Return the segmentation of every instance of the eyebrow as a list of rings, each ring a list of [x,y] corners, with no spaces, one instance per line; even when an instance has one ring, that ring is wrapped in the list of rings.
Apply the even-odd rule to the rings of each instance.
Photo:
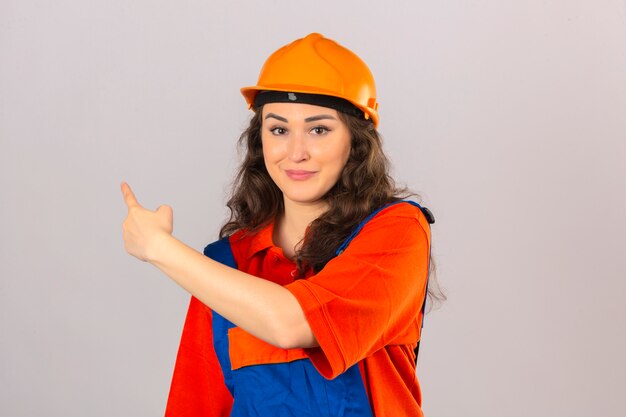
[[[332,120],[336,120],[336,118],[331,115],[327,115],[325,114],[323,115],[319,115],[310,117],[305,119],[305,122],[311,122],[319,120],[329,119]]]
[[[265,117],[265,119],[272,118],[274,118],[278,120],[283,122],[288,123],[288,120],[285,118],[277,115],[273,113],[268,113]]]
[[[332,120],[336,120],[336,118],[331,115],[324,114],[322,115],[318,115],[309,117],[304,120],[307,123],[320,120],[328,119]],[[268,113],[265,117],[265,119],[272,118],[274,118],[285,123],[288,123],[288,119],[273,113]]]

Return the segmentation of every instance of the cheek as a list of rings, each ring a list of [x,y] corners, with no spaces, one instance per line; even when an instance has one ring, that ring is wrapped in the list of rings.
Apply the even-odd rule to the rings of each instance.
[[[285,158],[284,146],[276,141],[269,140],[262,143],[262,150],[264,166],[271,179],[275,182],[280,181],[280,167]]]
[[[312,157],[327,164],[339,165],[344,166],[349,158],[351,150],[351,143],[348,138],[336,137],[327,141],[321,146],[312,148],[310,151]]]
[[[262,139],[262,151],[263,155],[266,165],[271,162],[276,160],[279,155],[280,155],[280,151],[279,146],[270,139]]]
[[[351,144],[350,140],[346,140],[342,142],[342,146],[338,147],[338,149],[336,149],[336,159],[343,169],[349,158],[351,151]]]

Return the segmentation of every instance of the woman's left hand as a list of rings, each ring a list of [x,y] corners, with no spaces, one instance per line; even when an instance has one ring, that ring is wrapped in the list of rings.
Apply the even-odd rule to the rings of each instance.
[[[126,251],[133,256],[143,261],[153,261],[157,257],[158,249],[162,242],[171,236],[173,229],[173,212],[171,207],[166,205],[162,205],[155,211],[146,209],[139,204],[133,192],[127,183],[122,183],[121,188],[124,200],[128,210],[128,214],[123,224],[123,237]]]

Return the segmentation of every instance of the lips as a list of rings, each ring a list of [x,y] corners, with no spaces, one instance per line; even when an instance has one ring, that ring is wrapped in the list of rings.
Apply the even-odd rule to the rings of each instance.
[[[299,170],[285,170],[286,175],[291,179],[294,180],[301,181],[309,179],[311,177],[317,173],[315,171]]]

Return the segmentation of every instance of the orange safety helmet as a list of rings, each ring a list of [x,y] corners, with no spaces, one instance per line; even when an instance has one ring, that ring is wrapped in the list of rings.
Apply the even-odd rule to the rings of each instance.
[[[248,104],[248,108],[253,108],[257,94],[262,91],[278,91],[292,93],[303,93],[335,97],[347,100],[363,112],[363,118],[372,120],[374,126],[378,126],[379,119],[377,108],[375,81],[371,72],[365,63],[354,53],[332,40],[325,38],[320,33],[312,33],[306,36],[280,48],[269,57],[262,68],[256,86],[242,88],[241,91]]]

